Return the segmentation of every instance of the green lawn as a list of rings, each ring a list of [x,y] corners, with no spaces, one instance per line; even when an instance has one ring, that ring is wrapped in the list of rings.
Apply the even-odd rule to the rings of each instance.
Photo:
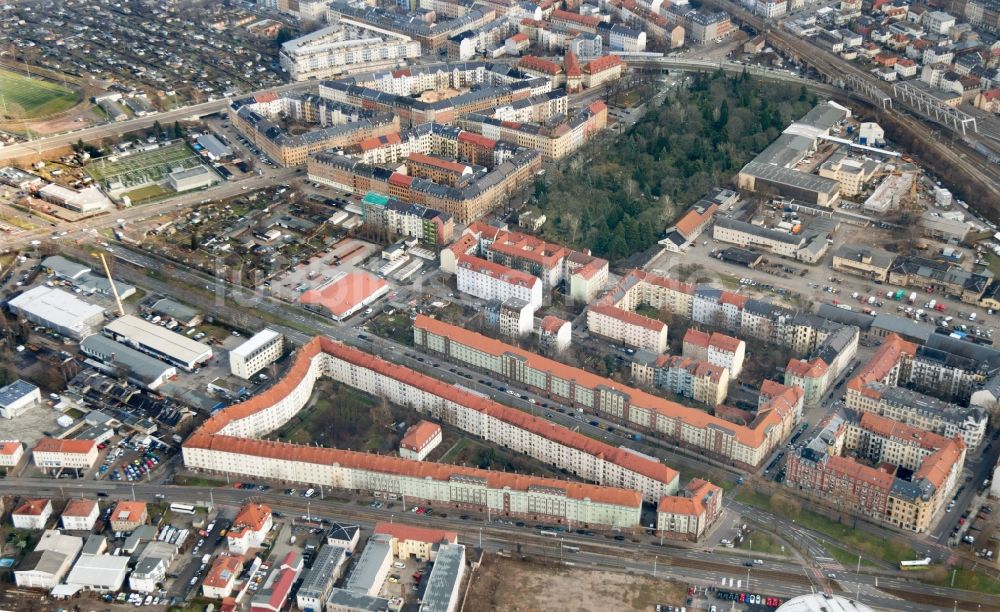
[[[993,273],[995,278],[1000,278],[1000,257],[992,253],[987,253],[986,257],[988,264],[988,269]]]
[[[24,75],[0,69],[0,90],[3,94],[0,110],[4,115],[14,118],[33,118],[44,117],[64,111],[75,105],[80,99],[76,93],[62,85],[38,78],[30,78]]]
[[[769,534],[759,530],[754,530],[749,536],[742,539],[738,548],[746,550],[750,553],[760,553],[778,555],[786,555],[787,549],[783,550],[782,545],[776,538]]]
[[[958,568],[955,575],[954,588],[992,594],[1000,594],[1000,581],[994,579],[979,572],[974,572],[968,569],[962,568]],[[950,586],[952,578],[952,571],[948,571],[944,578],[928,582],[942,586]]]
[[[125,193],[124,195],[129,197],[133,205],[161,198],[176,193],[171,190],[158,184],[154,183]]]
[[[192,476],[182,475],[175,477],[175,484],[184,486],[201,487],[223,487],[227,486],[226,482],[214,479]]]
[[[853,569],[857,567],[858,555],[838,547],[827,544],[825,547],[828,553],[848,569]],[[862,567],[878,567],[873,563],[862,556],[861,563]]]
[[[876,536],[854,528],[850,525],[838,523],[818,514],[805,510],[785,507],[780,503],[775,507],[774,499],[760,492],[743,488],[736,493],[737,500],[775,513],[785,517],[795,519],[798,524],[826,535],[849,547],[859,550],[866,556],[896,565],[902,560],[917,558],[917,554],[911,546]],[[781,494],[794,499],[791,495]],[[855,554],[854,558],[855,564],[857,558]]]

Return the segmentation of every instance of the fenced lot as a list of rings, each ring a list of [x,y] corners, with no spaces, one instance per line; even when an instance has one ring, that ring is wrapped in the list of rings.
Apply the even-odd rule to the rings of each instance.
[[[33,78],[5,70],[0,70],[0,115],[15,119],[38,118],[55,114],[71,108],[81,99],[74,91],[59,84],[38,78]]]
[[[132,153],[125,156],[110,156],[92,161],[86,169],[93,179],[116,191],[123,189],[136,188],[165,179],[169,173],[175,170],[190,168],[200,164],[200,159],[184,142],[177,142],[149,151]]]

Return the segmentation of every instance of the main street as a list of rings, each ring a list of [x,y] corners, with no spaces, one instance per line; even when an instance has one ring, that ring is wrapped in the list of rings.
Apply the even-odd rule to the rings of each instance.
[[[239,506],[247,500],[261,501],[291,517],[326,518],[338,521],[352,521],[369,530],[376,522],[404,520],[456,531],[462,544],[489,552],[505,550],[579,567],[633,572],[680,580],[694,585],[721,587],[722,579],[749,580],[742,588],[731,588],[787,598],[822,588],[797,564],[768,560],[761,566],[745,567],[742,551],[730,554],[663,547],[652,541],[617,540],[567,533],[557,538],[539,535],[531,526],[517,528],[471,517],[463,519],[452,516],[417,516],[398,508],[375,509],[351,499],[314,498],[310,500],[284,495],[276,491],[261,492],[225,487],[179,487],[157,484],[50,480],[46,479],[9,479],[0,481],[0,491],[5,495],[27,495],[62,498],[83,497],[95,498],[100,491],[113,499],[134,499],[153,502],[163,496],[173,502],[209,505]],[[931,596],[952,598],[964,609],[974,610],[978,606],[1000,607],[1000,597],[984,595],[939,587],[928,587],[903,579],[880,578],[880,586]],[[881,609],[904,610],[934,610],[940,607],[903,600],[873,591],[861,597],[863,602]],[[862,575],[855,577],[845,577],[833,583],[833,591],[852,597],[857,593],[856,584],[874,585],[877,577]],[[567,546],[578,548],[579,552],[566,551]]]
[[[655,441],[635,442],[590,424],[591,419],[606,427],[608,422],[593,415],[578,419],[572,410],[562,413],[552,409],[558,407],[549,399],[537,398],[549,404],[551,408],[544,408],[516,396],[496,392],[500,386],[509,386],[509,382],[481,373],[472,372],[472,380],[446,370],[448,365],[437,357],[374,335],[361,340],[356,324],[339,325],[293,305],[256,295],[246,288],[239,287],[180,266],[170,272],[171,282],[184,284],[199,290],[183,297],[188,300],[201,295],[201,300],[191,305],[222,317],[231,316],[233,309],[251,307],[265,313],[275,320],[287,321],[289,325],[275,326],[293,341],[301,344],[317,334],[323,334],[416,370],[426,372],[437,378],[493,396],[526,411],[534,412],[571,429],[578,429],[616,445],[626,446],[664,460],[668,465],[704,474],[705,460],[672,450],[670,445]],[[823,546],[830,538],[763,511],[727,499],[726,505],[794,543],[799,551],[814,561],[827,557]],[[960,601],[979,596],[956,590],[946,590],[903,579],[881,577],[880,587],[893,586],[907,592],[928,596],[952,596]],[[115,245],[115,254],[121,261],[130,262],[139,270],[164,268],[164,262],[149,254]],[[876,577],[863,574],[855,577],[843,575],[838,571],[836,575],[846,591],[855,592],[859,583],[867,593],[875,588]],[[148,277],[135,279],[156,291],[170,291],[172,286]],[[895,533],[873,525],[859,523],[859,527],[879,537],[895,536]],[[917,549],[932,551],[934,557],[944,561],[947,551],[933,544],[917,544]],[[1000,597],[979,603],[1000,604]],[[215,290],[202,292],[200,288],[207,285]],[[813,579],[824,580],[813,569]],[[463,365],[458,371],[472,371]],[[119,265],[119,274],[128,269]]]

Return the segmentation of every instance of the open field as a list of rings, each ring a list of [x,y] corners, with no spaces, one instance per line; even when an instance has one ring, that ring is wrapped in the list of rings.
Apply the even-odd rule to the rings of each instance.
[[[110,183],[119,183],[126,188],[133,186],[140,187],[163,179],[173,170],[193,167],[200,164],[199,157],[184,143],[178,142],[151,151],[132,154],[124,157],[110,156],[95,160],[87,166],[87,170],[93,179],[106,185]]]
[[[124,195],[128,196],[133,204],[136,204],[147,201],[161,198],[176,193],[171,190],[158,184],[150,184],[125,193]]]
[[[916,558],[917,554],[912,547],[903,543],[878,537],[860,530],[856,530],[848,524],[839,523],[795,505],[795,501],[788,504],[785,493],[769,497],[760,491],[753,491],[745,486],[736,493],[737,500],[796,520],[799,524],[822,533],[837,540],[844,545],[857,549],[873,559],[880,559],[894,565],[903,560]]]
[[[467,599],[466,609],[475,611],[500,610],[538,611],[571,609],[577,612],[636,611],[650,611],[658,604],[678,606],[684,604],[686,597],[685,586],[676,582],[614,572],[586,570],[487,555],[480,569],[474,574]],[[581,596],[581,586],[585,587],[585,596]]]
[[[69,109],[80,101],[79,95],[62,85],[41,79],[29,77],[5,70],[0,69],[0,91],[3,95],[0,105],[0,112],[5,118],[20,119],[46,117]]]

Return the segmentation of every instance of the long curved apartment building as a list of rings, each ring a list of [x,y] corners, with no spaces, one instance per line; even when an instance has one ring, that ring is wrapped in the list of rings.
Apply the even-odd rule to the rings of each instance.
[[[183,445],[184,463],[189,468],[378,493],[402,495],[437,505],[481,510],[487,508],[495,514],[600,527],[638,528],[643,500],[655,502],[678,493],[678,473],[654,459],[611,446],[452,385],[376,357],[327,338],[316,337],[301,349],[287,375],[261,395],[223,410],[205,422]],[[503,473],[336,449],[310,447],[258,439],[285,423],[307,403],[318,377],[327,376],[358,389],[410,407],[484,439],[569,471],[589,484]]]
[[[774,382],[775,392],[761,404],[756,418],[748,425],[738,425],[700,410],[682,405],[578,368],[535,354],[505,343],[423,315],[418,315],[414,323],[414,345],[446,356],[451,360],[492,373],[536,390],[571,406],[578,406],[689,447],[700,449],[713,456],[746,468],[757,468],[790,433],[801,413],[803,393],[799,387],[787,387]]]

